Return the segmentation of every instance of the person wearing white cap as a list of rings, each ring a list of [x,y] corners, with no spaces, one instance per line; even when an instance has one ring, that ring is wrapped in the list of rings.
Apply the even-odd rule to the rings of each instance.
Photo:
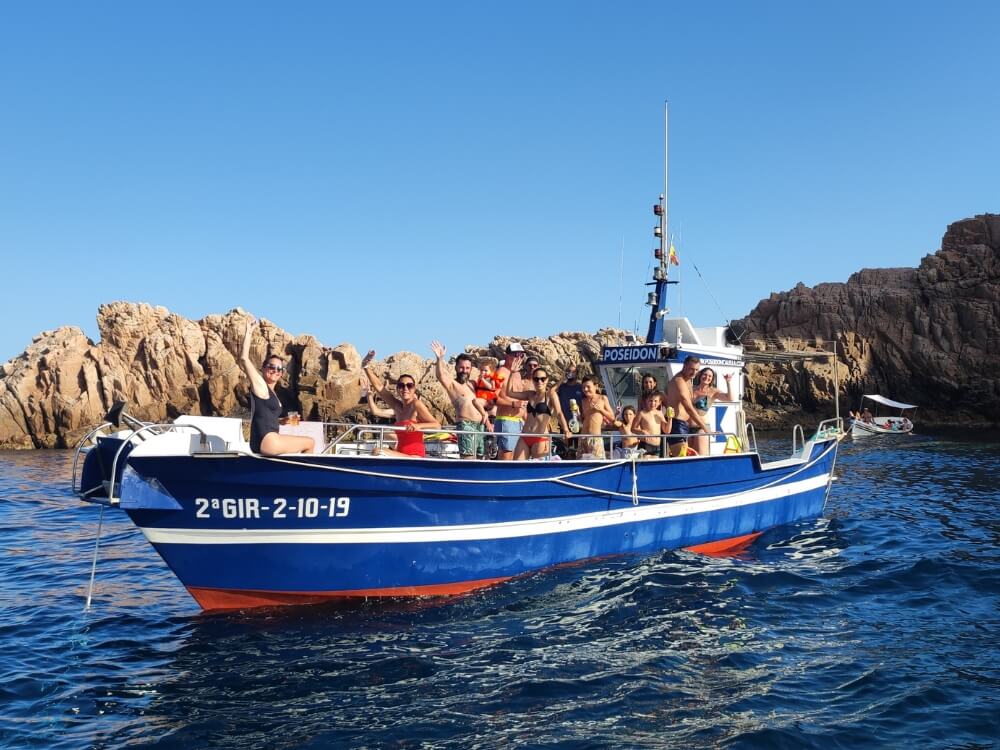
[[[524,400],[498,395],[496,400],[497,408],[494,430],[497,442],[499,460],[511,460],[523,426],[522,410],[525,405]],[[509,380],[508,390],[517,391],[525,390],[520,371],[525,355],[525,350],[520,343],[512,341],[507,345],[504,359],[494,376],[499,392],[502,388],[504,382]]]

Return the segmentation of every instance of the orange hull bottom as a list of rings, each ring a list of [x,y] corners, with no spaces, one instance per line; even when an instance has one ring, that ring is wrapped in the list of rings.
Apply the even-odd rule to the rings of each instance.
[[[256,591],[187,587],[188,591],[204,610],[242,609],[251,607],[314,604],[340,599],[361,598],[446,596],[465,593],[506,581],[510,577],[502,577],[455,583],[391,588],[381,588],[341,591],[296,592]]]
[[[711,556],[724,556],[742,551],[760,536],[764,532],[758,532],[748,535],[726,539],[686,548],[686,551],[694,552]]]
[[[357,598],[449,596],[469,592],[506,581],[510,576],[455,583],[391,588],[380,588],[344,591],[291,592],[267,591],[248,591],[242,590],[187,587],[190,594],[204,610],[222,610],[272,606],[283,606],[324,603],[332,600]],[[713,556],[723,556],[741,551],[759,537],[762,532],[689,547],[687,551]],[[576,561],[565,565],[582,564],[587,561]]]

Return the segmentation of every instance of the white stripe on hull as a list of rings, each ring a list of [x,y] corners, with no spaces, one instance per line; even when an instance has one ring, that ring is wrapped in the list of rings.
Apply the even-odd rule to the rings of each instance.
[[[541,519],[496,523],[427,527],[398,527],[359,529],[206,529],[140,528],[150,542],[158,544],[366,544],[477,541],[534,536],[575,531],[668,518],[710,511],[719,511],[800,494],[828,486],[829,474],[825,474],[810,478],[772,486],[739,494],[700,498],[669,503],[632,506],[615,510]]]

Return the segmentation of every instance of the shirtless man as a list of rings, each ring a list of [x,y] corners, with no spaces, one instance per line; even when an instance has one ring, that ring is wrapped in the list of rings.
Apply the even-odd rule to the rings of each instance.
[[[592,376],[586,376],[581,382],[583,401],[581,407],[583,424],[580,433],[594,436],[581,438],[580,451],[580,458],[605,458],[603,439],[601,435],[605,422],[620,427],[622,423],[617,420],[608,399],[605,395],[598,393],[596,379]]]
[[[671,456],[676,456],[680,454],[682,446],[686,445],[691,425],[708,433],[708,428],[693,405],[692,392],[692,383],[701,361],[693,356],[687,356],[685,360],[681,371],[668,382],[666,393],[667,406],[674,410],[670,433],[686,437],[669,438],[668,442],[671,446]]]
[[[444,359],[447,349],[436,340],[430,345],[436,357],[436,376],[451,400],[456,412],[456,426],[460,433],[458,437],[459,454],[462,459],[475,459],[477,455],[483,455],[484,449],[483,430],[492,430],[484,404],[484,400],[477,398],[473,384],[470,379],[472,371],[472,358],[464,353],[458,355],[455,364],[456,374],[454,378],[446,371]]]
[[[495,431],[497,442],[499,460],[511,460],[522,429],[523,421],[523,414],[526,404],[524,400],[498,395],[496,402],[497,407],[496,412]],[[511,342],[506,349],[504,362],[498,367],[494,377],[498,387],[502,388],[503,383],[509,380],[508,391],[519,392],[526,389],[519,371],[525,355],[523,347],[518,342]]]
[[[645,397],[641,409],[634,418],[631,429],[634,434],[649,436],[641,441],[640,449],[645,455],[662,456],[662,440],[658,437],[654,441],[648,438],[671,432],[671,418],[664,415],[661,410],[662,404],[662,395],[655,390],[648,393]]]

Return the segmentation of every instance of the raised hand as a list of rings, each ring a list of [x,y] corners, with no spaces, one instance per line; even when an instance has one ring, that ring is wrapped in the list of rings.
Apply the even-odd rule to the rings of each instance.
[[[431,346],[432,350],[438,359],[443,359],[446,353],[446,349],[439,341],[435,340],[431,342]]]
[[[363,359],[361,365],[362,368],[366,368],[371,362],[375,357],[376,353],[375,350],[370,350]]]

